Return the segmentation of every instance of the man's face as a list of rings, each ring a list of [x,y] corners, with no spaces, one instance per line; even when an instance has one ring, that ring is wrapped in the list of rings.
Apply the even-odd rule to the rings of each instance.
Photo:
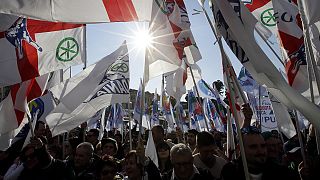
[[[75,167],[78,168],[82,168],[88,166],[90,164],[91,156],[89,152],[84,148],[83,148],[80,147],[76,149],[75,160],[74,158]]]
[[[95,136],[93,132],[88,132],[86,136],[86,141],[89,142],[94,145],[95,143],[96,141],[97,143],[98,138],[99,137]]]
[[[171,162],[172,162],[175,174],[179,179],[186,179],[190,177],[193,173],[193,159],[192,154],[188,155],[189,154],[178,154],[171,157]]]
[[[268,154],[268,157],[273,158],[279,158],[280,154],[281,150],[280,152],[281,149],[279,149],[279,138],[276,138],[272,137],[270,138],[265,141],[266,143],[267,150]]]
[[[196,143],[196,136],[194,134],[190,133],[188,133],[187,137],[187,141],[189,145],[195,145]]]
[[[267,151],[266,144],[263,138],[260,134],[244,134],[243,137],[245,152],[246,158],[248,162],[248,165],[252,166],[261,167],[261,165],[265,164],[267,157]]]
[[[156,128],[153,128],[152,131],[152,135],[154,140],[156,144],[159,142],[160,142],[164,139],[164,135],[160,132],[161,131]]]
[[[204,162],[208,162],[212,161],[212,160],[214,157],[215,150],[216,146],[214,145],[210,145],[208,146],[198,147],[200,155],[201,160]]]
[[[102,153],[103,155],[107,155],[114,156],[116,153],[116,147],[115,149],[114,144],[110,143],[106,143],[102,148]]]

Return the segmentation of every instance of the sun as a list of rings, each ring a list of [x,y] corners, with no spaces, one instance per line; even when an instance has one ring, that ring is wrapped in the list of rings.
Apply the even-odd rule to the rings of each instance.
[[[153,42],[153,38],[152,36],[147,29],[140,29],[135,32],[134,33],[134,43],[135,47],[139,49],[143,49],[147,48],[151,46]]]

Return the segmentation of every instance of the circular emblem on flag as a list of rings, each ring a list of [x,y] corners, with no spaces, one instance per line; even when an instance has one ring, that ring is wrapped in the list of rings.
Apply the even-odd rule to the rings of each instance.
[[[272,27],[272,26],[276,26],[277,23],[276,18],[274,15],[274,11],[273,8],[269,8],[262,12],[260,18],[262,23],[267,26]]]
[[[171,13],[167,6],[167,3],[163,0],[155,0],[155,1],[159,7],[162,12],[162,13],[166,14],[170,14]]]
[[[76,40],[72,37],[67,37],[60,41],[60,42],[57,47],[56,52],[56,58],[60,61],[66,62],[69,61],[73,60],[79,53],[79,46]]]
[[[43,115],[44,111],[44,103],[41,99],[37,98],[39,99],[36,99],[30,102],[29,104],[29,108],[32,118],[34,118],[35,114],[36,116],[36,114],[38,110],[37,119],[37,120]]]
[[[118,64],[114,64],[110,66],[110,70],[114,72],[116,72],[125,73],[129,71],[129,68],[127,64],[125,63],[116,63]]]

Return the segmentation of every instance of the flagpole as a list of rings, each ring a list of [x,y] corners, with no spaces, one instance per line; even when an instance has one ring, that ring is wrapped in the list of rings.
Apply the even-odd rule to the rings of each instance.
[[[234,140],[234,136],[233,131],[231,118],[230,113],[230,109],[228,106],[227,111],[227,135],[228,137],[229,135],[229,139],[227,136],[227,141],[228,141],[227,146],[227,153],[229,160],[233,160],[236,159],[235,147]]]
[[[229,68],[225,67],[222,67],[225,69],[227,76],[226,78],[230,93],[230,97],[232,112],[234,112],[234,116],[237,130],[237,132],[239,139],[240,149],[241,157],[243,164],[244,171],[246,180],[250,180],[250,176],[249,174],[247,162],[245,153],[244,148],[242,136],[240,126],[240,120],[238,116],[234,101],[235,99],[233,88],[231,88],[230,77],[232,78],[232,76]],[[222,61],[226,61],[227,59],[226,55],[224,51],[220,37],[217,39],[219,44],[222,60]],[[238,81],[235,81],[237,86]],[[224,64],[226,63],[222,63]],[[222,65],[224,66],[226,65]]]
[[[108,107],[104,107],[102,113],[100,121],[99,135],[98,140],[101,141],[104,135],[104,131],[105,127],[104,124],[105,126],[105,118],[106,108]]]
[[[129,142],[130,150],[132,150],[132,138],[131,123],[132,118],[131,115],[131,106],[132,102],[130,101],[130,97],[129,99],[128,106],[128,110],[129,124]]]
[[[307,167],[308,166],[306,162],[307,162],[306,160],[306,156],[304,148],[303,140],[301,134],[301,130],[300,126],[299,119],[297,112],[297,110],[294,110],[295,115],[297,132],[300,146],[301,153],[303,161],[304,168],[305,167]]]
[[[309,84],[310,92],[311,94],[311,88],[313,93],[313,88],[311,72],[309,75],[309,70],[313,69],[313,71],[315,78],[319,96],[320,94],[320,76],[315,60],[315,56],[313,52],[311,43],[310,36],[309,26],[306,20],[303,4],[301,0],[298,0],[298,7],[300,15],[302,21],[302,25],[304,32],[304,38],[306,49],[306,58],[307,62],[309,79]],[[317,148],[318,156],[320,153],[320,144],[319,133],[319,129],[315,128],[315,132]],[[312,101],[314,104],[314,97],[313,95],[313,101]],[[309,67],[310,65],[311,67],[311,68]]]
[[[230,93],[230,98],[232,106],[231,108],[234,113],[235,122],[236,124],[237,132],[239,139],[240,148],[241,156],[243,163],[244,171],[246,179],[246,180],[250,180],[249,175],[248,167],[246,158],[244,148],[242,136],[240,128],[239,118],[236,112],[237,112],[234,101],[235,97],[234,93],[231,87],[230,78],[229,80],[230,72],[227,68],[226,70],[227,76],[227,81]],[[221,51],[221,52],[223,56],[225,56],[225,55],[222,48]],[[224,59],[226,57],[221,57]]]
[[[197,85],[195,81],[195,80],[191,66],[189,66],[189,69],[191,73],[192,78],[194,85],[197,95],[198,96],[197,101],[199,104],[202,110],[203,113],[204,111],[203,105],[199,102],[200,100],[200,96]],[[209,127],[208,125],[206,116],[203,117],[206,119],[204,119],[206,127],[209,133]]]
[[[86,26],[85,24],[83,29],[84,31],[84,39],[83,44],[85,53],[84,54],[84,65],[83,70],[87,68],[87,51],[85,50],[87,50],[86,35],[87,34],[86,31]]]

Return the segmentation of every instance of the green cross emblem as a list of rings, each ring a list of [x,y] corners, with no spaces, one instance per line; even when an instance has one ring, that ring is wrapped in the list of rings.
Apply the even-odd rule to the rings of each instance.
[[[111,72],[112,71],[115,72],[119,72],[124,73],[128,72],[129,69],[127,64],[125,63],[118,63],[113,65],[110,67]]]
[[[262,23],[266,26],[273,27],[271,26],[276,26],[277,22],[275,17],[274,14],[273,8],[269,8],[262,12],[260,18]]]
[[[56,58],[60,61],[61,61],[65,62],[73,60],[79,53],[79,46],[76,40],[72,37],[68,37],[61,40],[56,49]]]

